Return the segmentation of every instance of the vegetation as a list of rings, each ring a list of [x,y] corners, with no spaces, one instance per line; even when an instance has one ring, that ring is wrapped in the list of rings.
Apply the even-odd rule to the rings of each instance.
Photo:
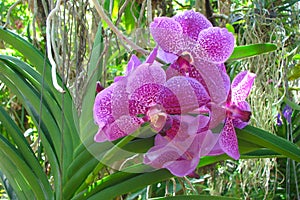
[[[0,155],[0,197],[14,199],[161,199],[202,199],[299,199],[300,145],[300,106],[299,102],[300,52],[300,3],[294,0],[274,0],[236,1],[206,0],[198,1],[114,0],[90,1],[86,0],[56,1],[20,1],[5,0],[0,2]],[[226,155],[202,157],[197,170],[200,178],[186,177],[182,178],[174,177],[168,170],[162,169],[145,173],[145,165],[128,162],[122,170],[117,170],[124,160],[118,161],[115,155],[120,155],[122,149],[134,154],[146,152],[153,144],[153,137],[136,140],[128,137],[112,142],[95,143],[93,138],[98,129],[93,120],[93,104],[96,93],[96,82],[100,81],[102,86],[106,87],[112,84],[114,77],[122,75],[132,54],[135,54],[144,61],[155,45],[148,28],[155,16],[173,16],[182,11],[191,9],[200,11],[216,26],[225,27],[234,34],[236,41],[236,48],[226,64],[231,80],[242,70],[249,70],[257,75],[255,83],[248,100],[252,111],[251,124],[244,129],[237,131],[241,159],[237,161],[232,160]],[[56,63],[56,74],[51,72]],[[57,78],[57,86],[53,80],[54,74]]]

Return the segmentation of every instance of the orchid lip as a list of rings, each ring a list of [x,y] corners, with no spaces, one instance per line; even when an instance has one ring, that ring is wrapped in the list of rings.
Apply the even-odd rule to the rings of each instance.
[[[227,112],[229,117],[233,119],[239,119],[243,121],[243,122],[247,122],[249,121],[251,116],[251,112],[249,111],[243,110],[239,108],[239,107],[235,105],[231,105],[231,106],[226,108]]]

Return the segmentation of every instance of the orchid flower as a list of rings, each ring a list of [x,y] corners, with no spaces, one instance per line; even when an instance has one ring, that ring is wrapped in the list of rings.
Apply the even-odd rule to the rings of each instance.
[[[99,128],[98,132],[95,136],[95,141],[100,142],[108,140],[112,141],[130,134],[137,130],[143,123],[150,123],[150,125],[155,132],[159,132],[165,125],[168,115],[178,115],[192,111],[208,103],[210,98],[202,84],[190,77],[177,76],[167,80],[165,71],[161,67],[161,65],[153,61],[156,56],[156,50],[152,53],[145,63],[140,64],[134,57],[129,64],[125,76],[117,78],[112,85],[97,94],[94,105],[94,119]]]
[[[234,47],[234,38],[232,34],[228,32],[225,28],[213,27],[211,23],[201,14],[190,10],[191,11],[186,11],[171,18],[165,17],[157,17],[150,25],[150,31],[154,39],[162,50],[171,55],[164,55],[165,60],[171,58],[170,60],[173,64],[174,59],[174,55],[177,56],[178,60],[174,62],[183,62],[183,59],[187,61],[187,65],[178,64],[182,70],[195,73],[196,70],[201,74],[201,78],[205,83],[209,93],[213,101],[218,104],[220,103],[224,103],[229,92],[221,81],[224,79],[224,71],[220,69],[223,63],[228,59],[232,52]],[[195,69],[189,70],[192,65]]]
[[[225,124],[221,132],[218,143],[214,148],[208,155],[217,155],[225,152],[226,154],[235,159],[239,159],[240,155],[238,149],[238,143],[234,127],[241,129],[245,127],[249,122],[251,114],[250,108],[249,104],[245,100],[250,92],[256,75],[252,73],[247,71],[243,71],[238,74],[234,79],[231,85],[231,92],[228,97],[227,104],[225,109],[226,111],[226,115]]]
[[[171,127],[166,131],[156,135],[155,139],[155,143],[153,147],[145,154],[144,159],[144,163],[158,169],[162,168],[166,168],[173,174],[180,177],[193,174],[199,162],[200,157],[204,155],[203,152],[211,151],[215,144],[217,140],[208,137],[212,135],[210,131],[206,129],[207,124],[209,121],[209,117],[201,115],[196,117],[188,116],[184,116],[171,116]]]

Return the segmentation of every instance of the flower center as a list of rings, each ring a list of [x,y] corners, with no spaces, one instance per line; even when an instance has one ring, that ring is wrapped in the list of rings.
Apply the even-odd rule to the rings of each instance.
[[[180,57],[186,60],[188,63],[193,64],[194,62],[194,60],[190,52],[186,51],[184,51],[181,55]]]
[[[158,132],[163,128],[166,122],[167,116],[167,114],[158,106],[153,106],[148,110],[147,115],[149,118],[150,124],[153,129]]]

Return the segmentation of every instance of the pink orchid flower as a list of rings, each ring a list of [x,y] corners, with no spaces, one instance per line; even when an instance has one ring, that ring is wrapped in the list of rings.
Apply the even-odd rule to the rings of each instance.
[[[186,60],[188,64],[186,65],[179,64],[180,68],[191,74],[196,73],[200,74],[207,88],[213,102],[218,104],[225,103],[228,92],[226,87],[226,83],[220,85],[220,83],[226,76],[221,68],[223,68],[222,64],[229,58],[234,48],[234,38],[232,34],[228,32],[226,28],[212,27],[211,23],[201,14],[190,10],[191,11],[186,11],[171,18],[165,17],[161,17],[155,18],[153,22],[150,25],[150,31],[154,39],[162,50],[171,55],[163,55],[164,58],[173,63],[174,59],[174,55],[176,55],[178,59],[177,61],[175,56],[175,62],[184,62],[183,60]],[[194,66],[192,70],[189,65],[189,64]]]
[[[228,97],[227,104],[225,108],[226,114],[225,124],[220,134],[219,140],[215,147],[208,155],[216,155],[224,153],[237,160],[240,156],[238,148],[238,143],[234,127],[241,129],[245,127],[249,122],[251,114],[250,105],[245,101],[251,90],[256,75],[252,73],[247,71],[243,71],[238,74],[234,79],[231,85],[231,92]]]
[[[190,77],[176,76],[167,80],[165,71],[161,68],[161,64],[154,62],[156,56],[155,49],[153,54],[151,54],[146,63],[141,64],[134,58],[130,64],[124,77],[120,77],[110,86],[97,94],[94,105],[94,118],[95,122],[99,127],[98,133],[94,137],[95,141],[100,142],[108,140],[112,141],[130,134],[137,130],[143,123],[149,123],[155,132],[159,132],[165,125],[168,115],[178,115],[190,112],[208,103],[210,98],[202,84]]]

